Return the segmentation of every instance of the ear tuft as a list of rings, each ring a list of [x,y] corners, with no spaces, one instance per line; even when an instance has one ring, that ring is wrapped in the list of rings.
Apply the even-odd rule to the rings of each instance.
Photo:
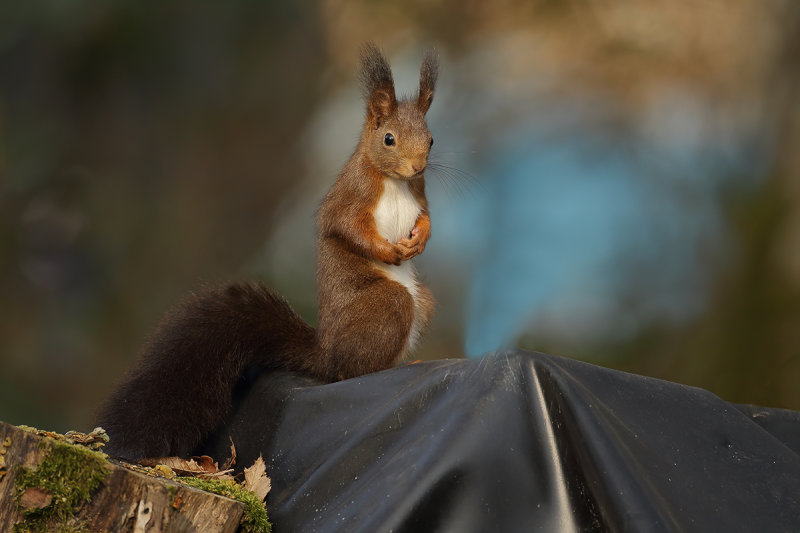
[[[423,59],[420,71],[420,83],[419,92],[417,100],[417,106],[421,112],[426,113],[430,107],[432,102],[436,83],[438,76],[438,57],[434,49],[427,51]]]
[[[377,128],[391,113],[395,111],[397,105],[392,74],[388,61],[377,46],[371,42],[367,42],[361,48],[361,80],[365,99],[367,100],[367,119]]]

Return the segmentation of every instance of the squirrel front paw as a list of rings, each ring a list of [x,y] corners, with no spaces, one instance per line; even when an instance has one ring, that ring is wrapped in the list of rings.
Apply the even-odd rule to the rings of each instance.
[[[400,251],[402,255],[402,260],[408,260],[422,253],[425,250],[426,240],[420,239],[418,235],[412,235],[412,237],[401,239],[396,246]]]
[[[422,253],[424,250],[431,233],[430,230],[430,224],[415,226],[409,237],[401,239],[396,246],[402,251],[402,260],[408,260]]]
[[[387,264],[400,265],[404,258],[405,253],[399,246],[389,243],[389,241],[384,241],[375,251],[375,257],[379,260]]]

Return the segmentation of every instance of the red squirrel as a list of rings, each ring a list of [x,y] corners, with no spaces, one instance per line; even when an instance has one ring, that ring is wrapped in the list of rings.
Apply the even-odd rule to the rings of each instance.
[[[411,100],[397,100],[390,65],[375,44],[364,45],[361,56],[361,76],[366,102],[366,117],[357,147],[321,204],[318,214],[318,254],[317,277],[319,323],[316,330],[300,318],[283,298],[259,283],[233,283],[219,287],[208,287],[192,294],[168,312],[142,350],[140,358],[100,410],[96,424],[105,428],[110,437],[107,453],[130,460],[152,457],[189,455],[202,439],[220,424],[231,407],[233,388],[247,367],[287,370],[328,383],[390,368],[411,351],[431,318],[434,302],[431,291],[418,280],[411,259],[423,252],[432,231],[425,190],[424,173],[433,140],[424,117],[432,102],[438,71],[437,57],[429,51],[422,61],[418,94]]]

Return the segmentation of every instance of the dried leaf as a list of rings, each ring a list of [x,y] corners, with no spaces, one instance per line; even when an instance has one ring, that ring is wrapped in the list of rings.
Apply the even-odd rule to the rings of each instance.
[[[200,473],[204,473],[208,470],[200,465],[193,459],[188,460],[177,457],[163,457],[161,458],[150,458],[142,459],[139,463],[144,466],[153,467],[160,465],[168,467],[180,475],[191,475]]]
[[[245,489],[252,491],[260,500],[264,500],[271,488],[271,483],[270,479],[266,474],[266,468],[262,457],[260,455],[252,466],[244,469],[245,480],[243,485]]]
[[[206,473],[214,473],[219,471],[218,464],[211,457],[206,455],[200,456],[194,456],[190,459],[193,461]]]
[[[229,435],[229,437],[231,443],[230,450],[230,457],[223,463],[222,470],[228,470],[232,468],[236,463],[236,450],[232,439]]]
[[[140,464],[144,466],[153,467],[159,465],[163,465],[172,469],[183,476],[185,471],[190,474],[195,473],[204,473],[209,471],[208,464],[201,465],[193,458],[187,460],[182,458],[174,457],[151,458],[141,459]],[[213,461],[212,459],[210,472],[218,470],[213,467]]]
[[[202,479],[213,479],[225,481],[228,480],[235,480],[234,476],[232,475],[233,469],[229,469],[227,470],[221,470],[214,473],[198,474],[194,476]]]
[[[231,473],[231,469],[220,470],[217,463],[210,457],[205,455],[193,457],[187,460],[179,457],[147,458],[141,460],[138,464],[148,467],[156,468],[160,466],[168,467],[176,474],[180,476],[184,476],[219,479],[232,479]]]

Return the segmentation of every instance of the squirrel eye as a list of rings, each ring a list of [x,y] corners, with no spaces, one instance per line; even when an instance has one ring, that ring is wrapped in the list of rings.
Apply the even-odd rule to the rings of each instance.
[[[434,140],[431,136],[430,143],[430,147],[432,147],[434,143]]]
[[[395,140],[394,136],[390,133],[386,133],[384,139],[384,144],[387,146],[392,146],[395,144]]]

